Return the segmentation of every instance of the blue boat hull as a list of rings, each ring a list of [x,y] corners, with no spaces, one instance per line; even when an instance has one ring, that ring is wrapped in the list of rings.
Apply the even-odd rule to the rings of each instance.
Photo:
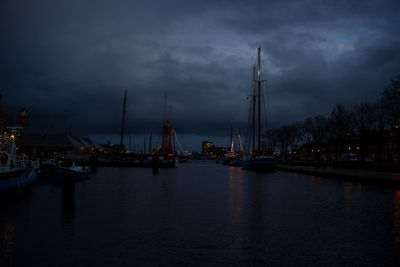
[[[7,180],[0,182],[0,195],[7,195],[15,193],[20,193],[26,191],[30,186],[37,178],[37,174],[33,169],[29,174],[25,175],[23,175],[20,177]]]
[[[256,159],[240,161],[244,169],[254,171],[266,171],[264,172],[270,171],[274,171],[276,166],[276,160],[272,158],[263,158],[259,159]]]
[[[61,181],[65,178],[67,177],[71,177],[76,181],[87,179],[89,178],[89,173],[85,172],[81,172],[70,170],[65,168],[61,168],[55,167],[53,170],[53,176],[56,181]]]

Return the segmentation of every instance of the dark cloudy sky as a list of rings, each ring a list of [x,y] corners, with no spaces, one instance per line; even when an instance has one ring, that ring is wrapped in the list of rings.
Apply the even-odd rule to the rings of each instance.
[[[230,126],[245,130],[248,106],[247,97],[251,81],[252,66],[256,61],[257,46],[262,46],[263,76],[269,81],[266,87],[270,102],[272,125],[281,125],[300,120],[317,113],[327,115],[335,103],[351,104],[377,99],[392,77],[400,72],[400,1],[370,0],[363,1],[285,0],[274,1],[156,0],[135,1],[121,0],[70,0],[66,1],[48,0],[0,0],[0,91],[3,95],[4,109],[13,114],[23,106],[29,110],[32,131],[48,131],[52,120],[56,131],[65,133],[71,120],[74,133],[94,137],[99,141],[116,138],[120,131],[123,90],[128,89],[128,130],[141,140],[143,133],[152,128],[155,135],[160,134],[164,91],[168,93],[168,102],[173,105],[172,121],[186,148],[199,150],[202,138],[214,139],[218,145],[224,145]]]

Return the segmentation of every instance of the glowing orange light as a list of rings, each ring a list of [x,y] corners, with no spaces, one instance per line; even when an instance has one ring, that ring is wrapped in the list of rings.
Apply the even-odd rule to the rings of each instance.
[[[358,145],[356,149],[359,150],[360,148]]]
[[[13,139],[16,137],[13,135],[12,134],[10,138]]]
[[[351,150],[351,147],[349,145],[348,150]]]

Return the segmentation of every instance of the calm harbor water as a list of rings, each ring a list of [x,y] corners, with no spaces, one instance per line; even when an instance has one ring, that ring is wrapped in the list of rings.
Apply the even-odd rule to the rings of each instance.
[[[45,181],[35,185],[32,193],[16,199],[0,199],[0,266],[84,266],[105,265],[166,266],[183,265],[187,266],[300,265],[318,266],[369,265],[400,266],[400,189],[284,172],[268,173],[254,173],[212,162],[189,162],[176,169],[160,169],[159,174],[153,174],[151,169],[129,168],[102,168],[88,180],[76,183],[74,199],[62,199],[62,187]]]

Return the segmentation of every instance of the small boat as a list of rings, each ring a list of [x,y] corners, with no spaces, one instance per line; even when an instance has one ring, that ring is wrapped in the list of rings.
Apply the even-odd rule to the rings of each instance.
[[[176,157],[165,157],[161,156],[160,159],[160,167],[163,168],[174,168],[178,167],[179,163],[179,159]]]
[[[242,145],[240,133],[238,135],[238,150],[239,152],[234,151],[234,141],[232,137],[232,128],[231,130],[231,146],[230,151],[227,152],[224,156],[223,164],[226,165],[228,165],[232,167],[240,167],[242,166],[241,161],[242,163],[242,156],[245,154]]]
[[[76,181],[87,179],[89,178],[89,174],[91,171],[90,167],[84,166],[77,166],[73,163],[71,167],[58,166],[54,167],[53,172],[53,176],[56,181],[60,181],[66,178],[72,178]]]
[[[0,154],[0,196],[4,196],[21,193],[28,190],[31,184],[36,181],[37,175],[34,166],[33,162],[29,160],[24,154],[19,154],[16,147],[15,142],[15,135],[12,129],[6,129],[0,136],[1,141]]]

